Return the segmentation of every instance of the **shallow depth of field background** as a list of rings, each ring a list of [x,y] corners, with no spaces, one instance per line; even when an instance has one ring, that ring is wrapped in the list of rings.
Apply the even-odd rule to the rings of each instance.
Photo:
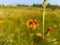
[[[14,8],[6,7],[4,8],[0,8],[0,45],[56,45],[60,45],[60,10],[58,9],[54,10],[50,9],[46,9],[45,23],[45,33],[47,28],[47,27],[51,27],[52,29],[49,36],[45,35],[45,39],[43,42],[43,39],[42,39],[38,41],[37,42],[37,37],[35,41],[34,38],[35,40],[34,34],[38,32],[40,32],[42,35],[43,37],[43,23],[42,25],[43,21],[43,14],[42,16],[43,12],[43,8],[33,7],[22,7]],[[31,20],[29,19],[36,19],[39,25],[35,30],[33,30],[29,29],[27,25],[27,21]],[[33,43],[34,41],[34,44]]]

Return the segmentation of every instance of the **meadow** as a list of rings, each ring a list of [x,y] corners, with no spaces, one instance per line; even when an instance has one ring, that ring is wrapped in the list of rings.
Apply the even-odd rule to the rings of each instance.
[[[51,27],[52,28],[50,32],[48,33],[50,34],[46,34],[44,35],[43,33],[43,8],[33,7],[19,7],[15,8],[3,7],[4,8],[0,8],[0,45],[60,45],[60,9],[56,9],[54,10],[50,9],[46,9],[45,22],[45,32],[46,32],[48,27]],[[30,29],[27,25],[27,21],[32,20],[34,19],[38,21],[36,22],[40,25],[38,26],[34,29]],[[38,32],[42,34],[42,35],[41,39],[40,37],[36,37],[36,35],[34,34],[38,33]],[[43,37],[43,34],[44,36],[44,40],[45,39],[44,41],[42,37]]]

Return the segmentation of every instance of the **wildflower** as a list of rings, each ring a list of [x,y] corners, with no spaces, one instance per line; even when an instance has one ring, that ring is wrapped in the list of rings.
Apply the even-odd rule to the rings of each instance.
[[[49,27],[47,28],[47,32],[49,32],[53,29],[50,27]]]
[[[38,24],[36,20],[30,20],[28,21],[27,22],[27,26],[31,29],[37,29],[35,28],[39,25]]]
[[[35,36],[41,37],[43,35],[39,32],[35,34],[37,35]]]
[[[45,33],[45,34],[50,35],[50,31],[53,29],[50,27],[48,27],[46,32]]]
[[[41,42],[43,38],[42,39],[42,34],[39,32],[35,33],[35,34],[33,38],[34,43],[40,43]]]

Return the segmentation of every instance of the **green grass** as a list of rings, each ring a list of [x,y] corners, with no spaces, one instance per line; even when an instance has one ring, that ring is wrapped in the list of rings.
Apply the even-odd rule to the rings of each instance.
[[[20,8],[0,8],[0,20],[2,17],[3,23],[4,24],[0,24],[0,45],[59,45],[60,41],[60,35],[59,37],[60,33],[60,19],[59,21],[60,17],[60,13],[59,15],[60,12],[58,9],[59,12],[57,12],[47,9],[45,19],[45,31],[46,33],[46,28],[50,26],[51,28],[52,26],[52,31],[51,31],[49,36],[45,35],[45,40],[43,41],[42,37],[41,40],[36,40],[38,39],[35,35],[35,33],[39,32],[43,34],[43,23],[42,25],[43,19],[42,11],[43,9],[42,8],[30,7],[22,7]],[[27,21],[31,20],[29,19],[36,19],[39,25],[35,30],[29,29],[27,26]]]

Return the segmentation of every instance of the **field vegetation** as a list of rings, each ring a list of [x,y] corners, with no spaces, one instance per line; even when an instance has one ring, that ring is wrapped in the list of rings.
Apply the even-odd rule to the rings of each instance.
[[[44,39],[46,40],[43,40],[42,36],[43,38],[43,23],[42,25],[43,21],[43,7],[39,7],[29,6],[22,6],[18,5],[17,7],[6,6],[2,5],[4,6],[0,6],[0,45],[60,45],[60,35],[59,37],[60,33],[60,10],[58,7],[56,10],[56,7],[53,11],[51,8],[47,8],[46,10],[45,23],[45,30],[44,37],[45,35]],[[29,25],[26,24],[29,23],[29,20],[35,20],[37,21],[34,23],[33,21],[32,21],[34,24],[30,24],[32,25],[31,27],[33,28],[29,28]],[[52,28],[50,29],[51,31],[47,33],[46,34],[48,27]],[[33,25],[36,24],[37,23],[38,25],[39,26]]]

